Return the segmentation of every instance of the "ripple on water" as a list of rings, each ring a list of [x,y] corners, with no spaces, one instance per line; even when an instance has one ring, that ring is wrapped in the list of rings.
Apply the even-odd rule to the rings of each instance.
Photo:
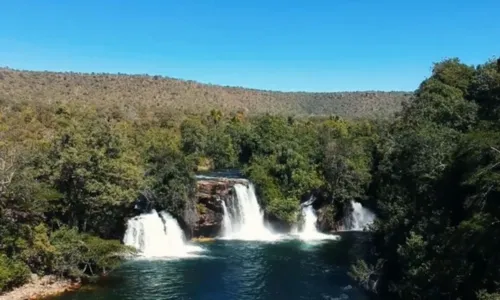
[[[346,274],[350,262],[354,259],[352,250],[360,248],[356,245],[360,240],[343,234],[340,241],[328,241],[318,244],[313,244],[295,239],[287,239],[277,243],[220,240],[204,245],[206,251],[199,257],[186,259],[166,260],[141,259],[129,261],[110,275],[101,288],[89,291],[83,291],[63,296],[59,300],[136,300],[170,299],[237,300],[350,299],[360,300],[365,298]]]

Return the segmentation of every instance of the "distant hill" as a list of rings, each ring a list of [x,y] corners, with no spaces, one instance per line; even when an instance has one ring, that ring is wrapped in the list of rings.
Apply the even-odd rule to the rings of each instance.
[[[268,113],[290,115],[338,115],[344,117],[385,117],[390,116],[401,109],[401,103],[410,99],[411,92],[381,92],[377,91],[320,93],[298,92],[279,92],[212,85],[157,76],[140,75],[63,73],[51,72],[20,71],[7,68],[0,68],[0,103],[33,101],[42,104],[65,102],[89,103],[104,109],[112,109],[129,118],[137,118],[158,113],[198,113],[218,109],[225,112],[245,111],[249,115]]]

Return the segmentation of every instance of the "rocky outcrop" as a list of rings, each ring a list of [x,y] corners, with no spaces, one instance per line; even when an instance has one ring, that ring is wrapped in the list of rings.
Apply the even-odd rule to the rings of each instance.
[[[238,178],[208,177],[203,177],[197,179],[197,190],[195,199],[186,209],[184,216],[184,220],[190,228],[191,238],[206,237],[214,237],[218,235],[222,228],[223,214],[222,201],[230,202],[235,196],[233,186],[238,183],[247,185],[248,181],[244,179]]]
[[[80,282],[76,282],[64,279],[59,278],[55,276],[49,276],[39,277],[35,275],[32,275],[30,282],[2,295],[0,295],[0,300],[13,300],[42,299],[47,297],[52,296],[58,295],[66,292],[73,291],[80,288]]]
[[[318,221],[317,219],[318,225],[318,229],[322,232],[326,233],[330,233],[343,230],[344,228],[343,221],[339,217],[335,215],[331,206],[324,206],[317,209]]]

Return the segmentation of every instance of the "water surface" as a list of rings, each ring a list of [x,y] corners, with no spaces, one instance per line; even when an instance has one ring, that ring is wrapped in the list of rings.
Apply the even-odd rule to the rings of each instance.
[[[349,264],[361,256],[364,250],[363,241],[367,239],[365,233],[353,232],[341,233],[341,239],[337,241],[332,240],[307,242],[296,240],[284,240],[273,242],[267,242],[224,240],[203,244],[206,249],[199,257],[171,260],[141,260],[129,261],[113,273],[94,289],[67,294],[53,299],[64,300],[141,300],[166,299],[247,300],[265,299],[274,300],[313,299],[367,299],[346,274]]]

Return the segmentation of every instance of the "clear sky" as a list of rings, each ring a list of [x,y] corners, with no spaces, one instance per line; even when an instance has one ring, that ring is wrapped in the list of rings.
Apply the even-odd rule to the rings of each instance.
[[[217,84],[290,91],[401,90],[414,90],[430,72],[433,63],[447,57],[458,57],[468,64],[477,64],[500,54],[500,0],[289,0],[195,0],[160,0],[156,1],[108,0],[2,0],[0,6],[0,65],[20,69],[66,71],[156,74]]]

